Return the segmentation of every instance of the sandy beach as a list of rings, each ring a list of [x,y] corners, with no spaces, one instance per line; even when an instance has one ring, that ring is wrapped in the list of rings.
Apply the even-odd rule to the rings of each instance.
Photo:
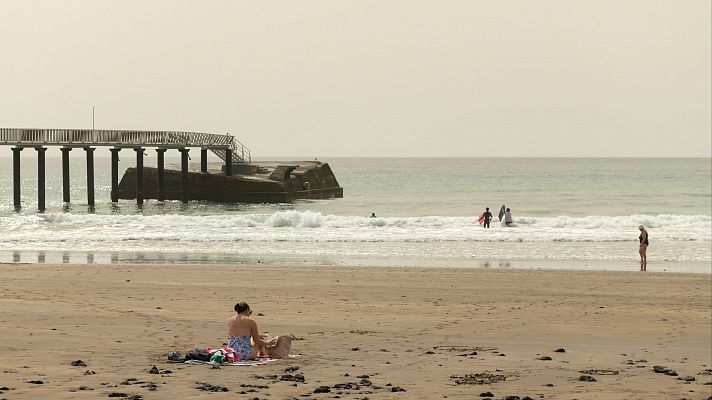
[[[287,399],[294,398],[401,399],[478,398],[488,392],[497,400],[509,396],[554,399],[706,399],[712,395],[712,329],[711,278],[709,274],[483,269],[222,266],[202,265],[63,265],[5,264],[0,266],[0,349],[0,399],[90,399],[120,396],[136,399],[208,398],[213,399]],[[226,323],[236,302],[248,301],[261,330],[273,335],[290,332],[299,339],[292,342],[292,352],[300,357],[258,366],[232,366],[215,369],[205,365],[168,364],[166,358],[168,352],[220,346],[226,341]],[[199,382],[226,387],[228,392],[205,392]],[[280,379],[285,375],[302,374],[305,382]],[[660,366],[675,373],[656,373],[653,366]],[[160,374],[148,373],[156,365]],[[87,365],[72,366],[78,360]]]

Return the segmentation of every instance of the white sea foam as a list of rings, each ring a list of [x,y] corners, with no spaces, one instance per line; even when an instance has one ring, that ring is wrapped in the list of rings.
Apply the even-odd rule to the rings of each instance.
[[[231,243],[241,242],[276,243],[400,243],[486,243],[493,242],[522,243],[588,243],[635,242],[638,234],[637,227],[641,224],[649,228],[651,242],[657,245],[662,242],[710,242],[712,233],[712,217],[699,215],[635,215],[619,217],[601,216],[573,217],[564,216],[548,217],[518,217],[515,227],[504,227],[495,221],[490,229],[484,229],[471,217],[415,217],[369,218],[358,216],[323,215],[317,212],[288,210],[269,214],[197,215],[109,215],[58,213],[0,216],[0,249],[10,249],[19,245],[32,247],[45,246],[55,243],[71,243],[82,244],[101,243],[105,247],[123,247],[126,242],[151,242],[153,247],[172,248],[177,244],[183,248],[205,248],[208,244],[223,243],[222,248],[231,248]]]

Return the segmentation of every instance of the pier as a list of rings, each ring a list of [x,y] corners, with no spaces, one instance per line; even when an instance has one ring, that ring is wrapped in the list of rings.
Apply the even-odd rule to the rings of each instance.
[[[45,153],[48,148],[57,147],[62,151],[63,202],[70,203],[70,184],[69,161],[70,152],[74,149],[84,150],[86,161],[87,187],[87,202],[90,208],[95,206],[94,189],[94,163],[93,152],[98,147],[109,147],[111,152],[111,201],[115,203],[119,201],[119,151],[124,150],[134,150],[136,158],[135,185],[135,197],[137,204],[142,204],[144,200],[143,162],[144,152],[147,148],[154,148],[157,153],[156,180],[156,198],[161,201],[166,200],[165,183],[164,154],[169,150],[178,150],[181,154],[180,201],[187,202],[189,198],[188,162],[189,152],[192,148],[201,148],[201,172],[207,172],[207,160],[209,150],[224,162],[224,176],[231,176],[233,172],[233,164],[251,164],[250,150],[231,135],[194,132],[122,130],[70,129],[42,129],[0,128],[0,146],[10,146],[13,154],[13,205],[18,211],[21,207],[21,171],[20,152],[26,149],[34,149],[37,154],[38,178],[38,200],[37,209],[41,212],[45,210]]]

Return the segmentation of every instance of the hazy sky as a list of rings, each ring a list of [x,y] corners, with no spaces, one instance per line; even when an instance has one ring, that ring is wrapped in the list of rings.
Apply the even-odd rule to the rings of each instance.
[[[712,147],[711,26],[712,12],[709,0],[659,1],[653,0],[409,1],[174,1],[22,1],[0,0],[0,127],[91,128],[91,107],[96,104],[96,128],[113,129],[189,130],[234,134],[259,156],[710,156]]]

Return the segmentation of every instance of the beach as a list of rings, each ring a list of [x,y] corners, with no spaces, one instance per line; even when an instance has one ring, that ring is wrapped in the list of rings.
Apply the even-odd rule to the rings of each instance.
[[[0,264],[0,337],[3,356],[0,360],[0,399],[88,399],[120,396],[148,399],[198,398],[281,399],[299,398],[400,399],[476,398],[488,392],[496,399],[512,396],[553,399],[706,399],[712,395],[711,274],[478,268],[400,268],[332,266],[196,265],[153,264],[149,265],[15,264]],[[292,352],[298,357],[262,365],[212,367],[167,362],[168,352],[222,346],[226,341],[227,321],[239,301],[249,302],[261,331],[273,335],[293,333]],[[228,392],[209,392],[197,388],[224,387]]]

